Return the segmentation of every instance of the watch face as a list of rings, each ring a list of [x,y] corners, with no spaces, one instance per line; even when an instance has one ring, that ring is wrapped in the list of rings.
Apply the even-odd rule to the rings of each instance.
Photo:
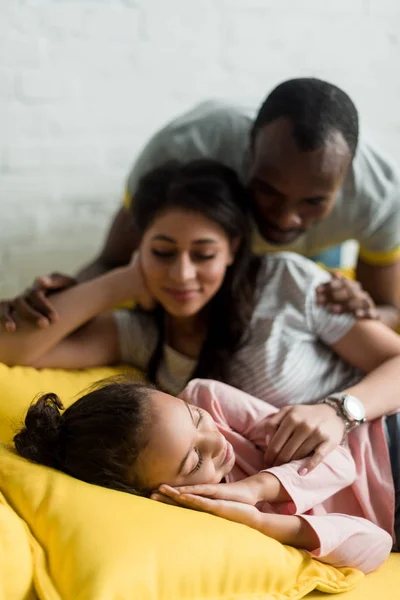
[[[351,395],[347,395],[344,400],[343,404],[343,408],[346,413],[351,421],[362,421],[365,417],[365,408],[361,401],[356,397]]]

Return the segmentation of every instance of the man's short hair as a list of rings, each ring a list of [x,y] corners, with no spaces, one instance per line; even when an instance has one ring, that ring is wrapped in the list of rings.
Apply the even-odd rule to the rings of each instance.
[[[316,78],[297,78],[282,83],[271,92],[262,105],[254,122],[251,134],[252,144],[260,129],[279,118],[283,117],[289,119],[293,126],[293,134],[300,149],[306,151],[311,151],[323,147],[331,131],[339,131],[343,136],[353,156],[357,148],[359,128],[357,109],[348,95],[342,90],[334,85]]]

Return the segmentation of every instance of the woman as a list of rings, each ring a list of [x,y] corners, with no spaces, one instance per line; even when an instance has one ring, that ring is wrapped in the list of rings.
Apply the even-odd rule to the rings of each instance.
[[[14,438],[17,450],[24,457],[57,469],[90,483],[206,511],[221,517],[247,525],[281,542],[309,551],[320,560],[338,566],[351,566],[368,572],[378,567],[388,556],[392,543],[390,534],[363,518],[362,506],[369,506],[368,490],[360,497],[349,487],[356,477],[356,469],[348,448],[340,446],[329,455],[313,474],[303,477],[298,474],[299,462],[265,470],[263,454],[268,442],[266,423],[276,409],[266,403],[219,382],[196,380],[191,382],[179,399],[129,380],[101,382],[100,387],[93,389],[60,415],[62,404],[55,394],[46,394],[28,409],[24,427]],[[348,507],[341,511],[340,494],[345,494]],[[362,501],[359,511],[350,512],[355,499]]]
[[[22,323],[14,334],[0,333],[0,360],[7,364],[73,368],[127,362],[146,371],[151,379],[169,393],[179,393],[191,377],[204,377],[223,380],[281,409],[269,422],[273,434],[266,455],[266,464],[280,464],[313,454],[305,468],[312,469],[342,440],[344,433],[367,419],[372,420],[397,410],[400,405],[398,392],[400,376],[400,338],[377,321],[355,321],[352,316],[331,314],[316,305],[314,289],[331,277],[305,258],[283,252],[259,260],[249,254],[248,199],[236,176],[228,168],[208,160],[184,165],[168,165],[150,173],[141,181],[132,210],[140,239],[139,255],[129,265],[55,295],[52,301],[59,315],[57,322],[43,331]],[[153,310],[112,311],[116,304],[133,299],[149,307],[155,302]],[[355,415],[348,410],[349,396],[356,408]],[[336,392],[347,397],[343,400],[327,397]],[[382,427],[379,434],[380,445],[386,444]]]

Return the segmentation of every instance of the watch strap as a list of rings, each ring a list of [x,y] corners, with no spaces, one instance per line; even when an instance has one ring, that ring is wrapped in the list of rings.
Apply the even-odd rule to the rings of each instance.
[[[344,401],[346,394],[335,393],[328,396],[320,401],[319,403],[326,404],[332,407],[335,411],[337,415],[341,418],[344,423],[345,427],[345,435],[347,435],[350,431],[358,426],[363,423],[366,419],[360,420],[350,420],[347,415],[343,407]]]

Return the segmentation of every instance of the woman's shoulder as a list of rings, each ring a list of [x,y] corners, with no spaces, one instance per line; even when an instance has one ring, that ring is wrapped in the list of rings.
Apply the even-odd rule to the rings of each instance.
[[[156,323],[152,314],[136,309],[117,309],[113,314],[117,327],[118,338],[121,358],[129,364],[133,364],[139,368],[145,368],[156,345],[158,336]]]
[[[312,261],[298,254],[290,252],[280,252],[269,254],[262,258],[258,279],[258,285],[259,295],[257,303],[259,310],[281,310],[289,304],[297,308],[300,312],[304,312],[306,303],[315,299],[315,288],[330,279],[330,274]]]
[[[331,276],[328,272],[319,265],[306,257],[296,253],[287,251],[271,253],[262,257],[261,261],[260,276],[260,280],[265,286],[268,282],[272,282],[277,278],[284,278],[303,288],[313,281],[318,284],[329,280]]]
[[[130,328],[143,330],[143,333],[148,337],[153,337],[157,331],[154,315],[150,312],[144,311],[138,308],[132,307],[134,308],[124,308],[116,309],[113,314],[117,321],[123,323],[126,327]]]

